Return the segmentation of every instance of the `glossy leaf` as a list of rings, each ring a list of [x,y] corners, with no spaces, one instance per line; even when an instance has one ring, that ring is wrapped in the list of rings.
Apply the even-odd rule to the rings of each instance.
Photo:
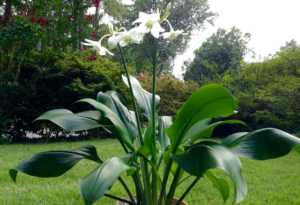
[[[142,113],[146,116],[149,122],[151,121],[152,117],[152,94],[142,88],[137,79],[131,76],[130,75],[130,80],[132,87],[134,96],[140,108]],[[160,100],[160,98],[157,94],[155,97],[155,106],[157,106]],[[126,77],[122,75],[122,78],[125,84],[129,87],[128,81],[127,77]]]
[[[15,182],[18,171],[32,176],[48,178],[46,177],[56,177],[62,175],[78,163],[81,159],[85,158],[96,162],[100,164],[102,163],[97,154],[95,147],[90,145],[86,145],[70,151],[51,151],[39,153],[25,160],[18,165],[14,168],[9,170],[9,174]]]
[[[224,179],[216,177],[213,173],[208,170],[207,172],[206,170],[205,176],[211,181],[213,185],[220,193],[223,199],[224,204],[227,200],[229,196],[230,192],[230,188],[228,182]]]
[[[94,128],[109,124],[109,121],[101,120],[101,113],[97,112],[89,113],[81,113],[75,114],[68,110],[64,109],[58,109],[54,110],[48,111],[39,116],[35,121],[40,120],[49,120],[67,131],[80,131]]]
[[[179,155],[171,154],[171,158],[184,170],[190,174],[196,176],[203,176],[209,169],[213,169],[217,168],[222,170],[226,172],[229,176],[233,182],[235,190],[235,195],[233,204],[237,204],[245,198],[247,191],[247,187],[241,173],[242,171],[242,166],[240,161],[238,157],[228,148],[215,142],[204,141],[194,145],[186,153]]]
[[[137,126],[137,124],[134,111],[131,111],[127,109],[124,99],[117,92],[113,91],[108,91],[105,93],[99,92],[97,96],[97,101],[105,105],[111,109],[121,120],[127,129],[128,133],[133,141],[136,137],[138,133]]]
[[[205,137],[210,137],[215,127],[216,127],[223,124],[242,124],[246,126],[247,125],[243,122],[238,120],[230,120],[217,122],[209,125],[205,125],[204,123],[207,119],[199,122],[192,126],[188,132],[186,134],[182,141],[182,143],[188,140],[189,140],[189,144],[192,144],[199,139]]]
[[[131,169],[135,169],[136,168],[127,164],[126,164],[124,160],[118,157],[114,157],[114,158],[109,159],[106,161],[92,172],[90,174],[83,178],[79,179],[79,186],[82,198],[83,198],[84,202],[86,205],[90,205],[92,204],[100,198],[108,191],[109,191],[116,180],[122,173]]]
[[[182,106],[178,112],[175,120],[173,124],[170,128],[166,128],[165,131],[169,137],[172,147],[179,145],[182,139],[191,127],[202,120],[209,118],[216,117],[225,117],[233,114],[237,106],[237,103],[231,94],[224,87],[217,85],[207,85],[200,88],[190,96],[186,103]]]
[[[160,116],[158,120],[158,132],[157,141],[161,148],[162,153],[166,151],[166,150],[169,146],[170,145],[170,141],[167,135],[164,131],[164,129],[169,127],[173,124],[173,120],[172,117],[168,116]]]
[[[289,153],[293,149],[300,145],[300,139],[280,130],[272,128],[263,129],[257,130],[247,134],[242,132],[241,134],[237,133],[233,135],[227,137],[222,143],[223,145],[228,147],[235,153],[240,157],[253,159],[258,160],[263,160],[276,158],[281,157]]]
[[[125,144],[129,149],[133,151],[135,150],[133,146],[133,140],[130,136],[125,126],[119,117],[108,107],[103,104],[96,101],[92,99],[83,99],[78,101],[79,102],[85,102],[90,104],[96,108],[103,116],[103,117],[107,118],[111,121],[114,126],[103,126],[105,127],[109,130],[117,137],[120,142]]]

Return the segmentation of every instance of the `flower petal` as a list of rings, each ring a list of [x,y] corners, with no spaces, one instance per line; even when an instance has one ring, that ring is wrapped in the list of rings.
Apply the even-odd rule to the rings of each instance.
[[[163,38],[166,39],[170,37],[171,36],[171,32],[166,32],[162,34]]]

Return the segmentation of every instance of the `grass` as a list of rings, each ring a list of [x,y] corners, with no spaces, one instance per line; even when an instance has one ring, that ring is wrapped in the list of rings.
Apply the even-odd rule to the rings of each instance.
[[[0,145],[0,205],[54,205],[58,204],[73,205],[84,204],[81,198],[78,186],[78,179],[85,176],[93,170],[98,165],[87,160],[83,160],[63,176],[49,179],[45,179],[33,177],[20,173],[18,175],[16,184],[11,180],[8,174],[8,170],[16,165],[23,160],[39,152],[53,150],[70,150],[86,144],[92,144],[97,148],[99,157],[104,160],[114,156],[122,156],[122,149],[117,140],[111,139],[85,142],[71,142],[44,144],[24,144]],[[256,161],[245,159],[241,159],[243,166],[243,175],[248,187],[248,194],[244,201],[239,204],[244,205],[252,205],[268,204],[275,205],[300,204],[300,199],[299,195],[300,187],[300,157],[296,152],[293,152],[282,158],[264,161]],[[215,205],[223,204],[222,198],[218,192],[207,179],[202,178],[186,198],[185,201],[190,205],[210,204]],[[116,181],[109,194],[120,197],[126,196],[127,194],[118,181]],[[103,197],[94,204],[101,205],[113,205],[116,201],[107,197]],[[180,185],[175,195],[179,197],[181,193],[185,191],[192,179],[191,178]],[[225,178],[229,180],[226,174],[218,170],[214,170],[217,176]],[[134,194],[131,178],[124,176],[124,180],[129,184]],[[231,204],[233,197],[233,187],[231,183],[231,193],[230,198],[226,204]]]

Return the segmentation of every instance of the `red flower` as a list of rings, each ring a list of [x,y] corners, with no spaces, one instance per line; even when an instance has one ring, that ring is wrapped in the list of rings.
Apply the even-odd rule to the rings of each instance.
[[[48,26],[50,25],[50,20],[49,19],[45,19],[45,25]]]
[[[0,109],[0,115],[2,113],[2,109]]]
[[[70,13],[68,16],[68,20],[70,21],[71,17]]]
[[[97,59],[97,57],[92,55],[88,57],[88,60],[91,60],[96,61]]]
[[[41,17],[37,20],[38,21],[36,22],[41,24],[41,26],[45,26],[46,24],[46,19],[45,19],[42,17]]]
[[[3,95],[4,98],[7,98],[8,96],[7,92],[6,94],[5,92]]]
[[[32,16],[27,20],[30,22],[35,22],[35,16],[34,15],[30,15]]]
[[[91,20],[89,21],[93,21],[94,15],[87,15],[87,17]]]
[[[91,0],[91,2],[96,6],[94,7],[99,7],[100,5],[100,0]]]
[[[96,37],[96,34],[94,33],[89,37],[94,38]]]

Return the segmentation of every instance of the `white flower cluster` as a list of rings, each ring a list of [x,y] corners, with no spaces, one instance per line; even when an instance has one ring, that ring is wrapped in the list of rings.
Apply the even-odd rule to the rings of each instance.
[[[89,43],[81,43],[84,45],[89,46],[93,46],[93,49],[98,51],[100,55],[106,55],[106,53],[113,55],[109,50],[102,46],[101,47],[101,42],[104,37],[109,36],[108,43],[109,49],[115,48],[118,44],[123,47],[131,43],[140,44],[143,40],[144,35],[147,33],[151,33],[154,38],[159,38],[160,34],[165,39],[169,38],[171,40],[175,39],[179,35],[187,35],[181,30],[174,31],[174,30],[169,21],[165,17],[162,21],[160,18],[160,14],[158,12],[156,13],[148,14],[143,12],[139,12],[139,18],[132,23],[133,24],[140,23],[139,26],[128,31],[124,28],[120,28],[118,32],[113,30],[113,24],[108,24],[110,30],[110,34],[105,35],[98,41],[94,41],[87,39],[84,40]],[[165,21],[169,24],[170,32],[169,32],[161,33],[165,31],[166,30],[161,27],[160,23]],[[169,15],[165,15],[166,17]],[[119,31],[124,30],[121,32]]]

